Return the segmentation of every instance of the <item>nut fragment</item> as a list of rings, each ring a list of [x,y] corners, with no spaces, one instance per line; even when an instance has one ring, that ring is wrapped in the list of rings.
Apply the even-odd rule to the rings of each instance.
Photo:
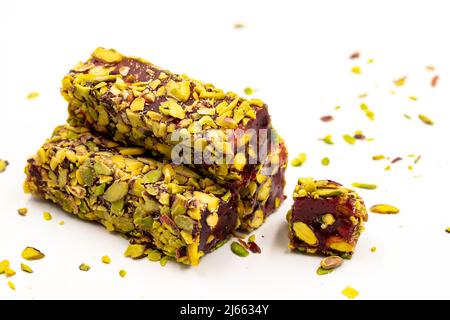
[[[122,269],[119,271],[119,273],[120,277],[124,278],[127,274],[126,270]]]
[[[339,189],[321,188],[322,189],[318,189],[315,191],[318,196],[326,198],[327,197],[335,197],[339,196],[343,194],[343,191]]]
[[[48,221],[52,220],[52,216],[49,212],[45,211],[44,213],[43,211],[43,216],[44,220]]]
[[[312,246],[317,245],[318,241],[318,240],[312,229],[304,223],[299,221],[298,221],[293,224],[293,229],[296,235],[299,239]]]
[[[342,294],[346,296],[347,298],[352,299],[356,298],[359,294],[359,292],[355,289],[349,286],[342,291]]]
[[[19,215],[24,216],[28,213],[28,209],[26,208],[20,208],[17,210]]]
[[[331,145],[335,144],[334,143],[332,140],[332,135],[326,135],[325,137],[321,139],[324,143]]]
[[[344,260],[341,257],[337,256],[329,256],[320,261],[320,265],[322,268],[327,270],[332,269],[339,268],[337,267],[341,266]]]
[[[92,56],[96,58],[104,61],[108,63],[115,63],[120,62],[123,58],[121,54],[120,53],[113,49],[108,49],[110,50],[100,47],[99,46],[92,54]]]
[[[83,263],[79,266],[79,270],[84,271],[86,272],[90,270],[90,266],[84,263]]]
[[[146,248],[145,245],[134,244],[130,244],[132,245],[129,245],[124,253],[125,258],[126,257],[129,257],[135,259],[143,258],[145,256],[145,252]]]
[[[28,94],[26,98],[29,100],[35,99],[40,96],[39,92],[32,92]]]
[[[321,164],[324,166],[328,166],[330,162],[330,159],[328,157],[324,157],[321,161]]]
[[[7,260],[4,260],[0,262],[0,274],[4,274],[7,269],[9,268],[10,264],[11,263]]]
[[[356,182],[351,185],[356,188],[360,188],[365,189],[372,190],[377,188],[377,186],[378,185],[374,184],[361,183]]]
[[[444,230],[448,233],[450,233],[450,227],[449,227]]]
[[[123,181],[116,181],[106,190],[103,196],[105,200],[112,202],[114,202],[122,199],[128,192],[128,183]]]
[[[231,244],[231,249],[233,253],[241,257],[246,257],[250,254],[249,253],[246,248],[239,243],[235,241],[234,240]]]
[[[355,139],[354,137],[347,134],[343,135],[343,137],[344,141],[348,143],[349,144],[354,145],[356,141],[356,137]]]
[[[33,270],[27,265],[23,263],[21,263],[20,266],[21,266],[21,270],[27,273],[33,273]]]
[[[9,288],[15,291],[16,289],[16,288],[13,282],[11,281],[9,281],[8,284]]]
[[[9,162],[5,160],[0,159],[0,172],[4,172],[6,169],[6,168],[9,164]]]
[[[192,232],[192,231],[194,227],[194,221],[190,218],[188,216],[182,215],[177,215],[174,219],[175,222],[178,227],[188,232]]]
[[[302,166],[303,164],[307,159],[307,155],[304,153],[300,153],[298,157],[293,159],[291,163],[294,167]]]
[[[102,256],[101,261],[105,264],[110,264],[111,262],[111,258],[108,256]]]
[[[424,123],[428,125],[432,125],[434,124],[433,120],[432,120],[423,114],[419,114],[419,116],[418,116],[420,120]]]
[[[316,274],[319,275],[323,275],[328,274],[334,271],[332,270],[334,269],[325,269],[322,267],[318,267],[317,271],[316,269]]]
[[[45,254],[38,250],[38,249],[31,247],[26,247],[22,252],[21,256],[22,256],[23,259],[28,260],[37,260],[41,259],[45,257]]]
[[[385,214],[395,214],[399,213],[400,210],[394,206],[386,204],[379,204],[372,206],[370,209],[370,211],[374,213]]]

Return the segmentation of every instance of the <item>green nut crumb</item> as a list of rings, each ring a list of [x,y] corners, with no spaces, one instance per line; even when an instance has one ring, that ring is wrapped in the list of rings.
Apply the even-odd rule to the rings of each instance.
[[[102,256],[101,261],[105,264],[110,264],[111,262],[111,258],[108,256]]]
[[[4,260],[0,262],[0,274],[4,274],[7,269],[9,268],[10,264],[11,263],[7,260]]]
[[[17,211],[19,215],[24,216],[28,213],[28,209],[26,208],[19,208]]]
[[[90,270],[90,266],[84,263],[83,263],[79,266],[79,270],[84,271],[86,272]]]
[[[357,66],[353,66],[355,67],[352,67],[351,72],[355,74],[361,74],[361,67]]]
[[[63,224],[64,226],[65,222],[66,221],[62,220],[57,223],[62,226]]]
[[[422,114],[418,114],[420,115],[418,116],[420,120],[424,123],[428,125],[434,125],[434,123],[431,119],[426,116]]]
[[[371,190],[373,190],[377,188],[377,185],[375,184],[371,184],[355,182],[351,184],[353,185],[352,186],[356,188],[366,189]]]
[[[39,92],[32,92],[28,94],[26,98],[29,100],[35,99],[36,98],[40,96]]]
[[[161,266],[164,267],[166,265],[170,258],[169,256],[165,256],[163,257],[162,257],[160,261],[159,260]]]
[[[251,235],[248,239],[248,242],[255,242],[256,238],[256,236],[255,235]]]
[[[449,227],[444,230],[448,233],[450,233],[450,227]]]
[[[396,214],[400,212],[400,210],[396,207],[391,205],[385,204],[379,204],[372,206],[370,209],[371,212],[381,214]]]
[[[244,93],[247,95],[252,95],[254,92],[253,88],[249,87],[245,87],[247,88],[244,88]]]
[[[331,145],[335,144],[334,143],[332,140],[332,135],[326,135],[325,137],[321,139],[324,143]]]
[[[157,250],[150,250],[147,256],[148,260],[155,262],[160,261],[162,256],[161,252],[160,252]]]
[[[321,161],[321,164],[324,166],[328,166],[330,163],[330,159],[328,157],[324,157]]]
[[[33,270],[27,265],[23,263],[21,263],[20,266],[22,271],[26,272],[27,273],[33,273]]]
[[[4,172],[6,169],[6,168],[9,164],[9,162],[5,160],[0,159],[0,172]]]
[[[13,282],[11,281],[9,281],[8,284],[8,286],[10,289],[15,291],[16,289],[16,288]]]
[[[45,211],[47,212],[43,212],[43,216],[44,220],[48,221],[52,220],[52,216],[49,212]]]
[[[22,252],[21,256],[22,256],[23,259],[31,261],[32,260],[37,260],[41,259],[45,257],[45,254],[38,250],[38,249],[31,247],[26,247]]]
[[[319,275],[325,275],[330,273],[333,272],[334,269],[325,269],[322,267],[318,267],[317,271],[316,269],[316,274]]]
[[[119,272],[120,277],[124,278],[127,274],[127,271],[123,269],[122,268]]]
[[[146,251],[145,245],[133,244],[132,244],[128,246],[124,254],[125,257],[129,257],[133,259],[137,259],[142,258],[145,256],[145,249]]]
[[[354,137],[347,134],[343,135],[343,137],[344,141],[351,145],[354,145],[356,141],[356,139]]]
[[[409,96],[409,99],[413,101],[417,101],[419,99],[415,96]]]
[[[302,166],[307,159],[307,157],[305,153],[300,153],[298,157],[293,159],[291,163],[291,165],[295,167]]]
[[[245,248],[239,243],[235,241],[234,240],[231,244],[231,249],[233,253],[241,257],[247,257],[249,254],[248,250]]]
[[[349,286],[342,290],[342,294],[347,297],[347,298],[352,299],[356,298],[359,294],[359,292],[355,289]]]
[[[374,246],[373,247],[372,246],[370,250],[372,253],[376,252],[377,248]]]

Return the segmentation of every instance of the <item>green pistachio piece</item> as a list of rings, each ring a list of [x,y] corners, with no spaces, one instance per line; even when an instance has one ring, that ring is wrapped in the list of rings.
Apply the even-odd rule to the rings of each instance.
[[[155,183],[161,179],[162,175],[162,171],[161,169],[157,169],[149,172],[142,177],[142,181],[140,181],[144,184],[151,183]]]
[[[136,244],[132,244],[128,246],[124,254],[125,257],[129,257],[134,259],[138,259],[144,257],[146,248],[145,245]]]
[[[79,266],[79,270],[84,271],[86,272],[90,270],[90,266],[84,263],[83,263]]]
[[[162,114],[168,115],[172,117],[180,119],[184,119],[185,117],[185,111],[175,100],[169,99],[161,104],[159,109]]]
[[[134,99],[130,106],[130,110],[133,111],[140,111],[144,110],[145,104],[145,99],[141,97]]]
[[[234,240],[231,244],[231,249],[233,253],[241,257],[246,257],[249,255],[249,251],[245,248],[239,243],[235,241]]]
[[[185,102],[189,99],[190,95],[190,83],[187,81],[175,82],[171,79],[166,86],[167,92],[168,95],[178,100],[178,101]]]
[[[83,165],[84,166],[80,166],[77,172],[77,178],[82,178],[80,179],[79,180],[80,184],[87,186],[92,186],[93,182],[93,174],[91,168],[88,167]]]
[[[188,232],[192,232],[194,225],[194,221],[190,218],[188,216],[182,215],[179,215],[175,216],[174,220],[176,224],[179,228]]]
[[[315,191],[317,195],[318,195],[321,197],[334,197],[339,196],[343,194],[343,191],[339,189],[334,189],[325,188],[321,189],[318,189]]]
[[[118,201],[119,200],[123,198],[127,194],[128,190],[128,183],[123,181],[116,181],[106,190],[103,196],[105,200],[112,202]]]
[[[102,162],[99,161],[94,164],[93,168],[96,174],[101,175],[110,175],[112,174],[112,170],[105,164]]]
[[[108,49],[110,50],[100,47],[99,46],[92,54],[92,56],[96,58],[104,61],[108,63],[115,63],[120,62],[123,58],[123,57],[120,53],[113,49]]]

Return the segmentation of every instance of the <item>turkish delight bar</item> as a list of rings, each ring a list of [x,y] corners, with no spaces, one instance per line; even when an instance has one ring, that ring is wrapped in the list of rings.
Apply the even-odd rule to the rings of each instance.
[[[300,178],[293,194],[294,203],[287,215],[290,242],[288,247],[307,253],[316,253],[326,255],[338,255],[345,258],[350,258],[354,251],[359,237],[364,229],[363,225],[368,218],[364,202],[355,191],[344,187],[339,183],[329,180],[319,180],[315,181],[311,178]]]
[[[255,179],[250,182],[248,186],[240,190],[240,208],[239,215],[241,223],[239,228],[243,231],[250,232],[262,225],[268,216],[276,210],[286,198],[284,194],[284,188],[286,183],[285,178],[285,173],[288,161],[288,155],[284,140],[277,136],[277,140],[274,146],[274,150],[271,150],[263,164],[261,169],[257,173]]]
[[[265,159],[259,159],[257,145],[270,142],[267,135],[259,134],[260,130],[270,131],[271,122],[266,104],[257,99],[246,100],[231,92],[225,92],[207,83],[192,79],[187,76],[172,73],[140,58],[127,57],[112,49],[97,48],[86,62],[77,64],[62,80],[62,94],[68,102],[69,123],[78,126],[87,126],[124,144],[142,146],[173,160],[173,154],[179,155],[180,140],[188,147],[189,153],[182,156],[187,160],[182,163],[192,165],[196,170],[212,177],[219,183],[232,187],[246,186],[250,180],[255,178],[256,173]],[[242,146],[236,154],[237,146]]]
[[[57,127],[52,135],[28,162],[25,171],[27,177],[24,186],[25,192],[30,192],[37,197],[50,200],[59,205],[66,211],[83,219],[100,222],[110,231],[115,231],[128,235],[133,242],[158,250],[182,263],[193,265],[197,265],[200,257],[221,245],[238,226],[238,194],[222,187],[209,178],[204,178],[184,166],[159,162],[145,156],[143,147],[124,147],[99,135],[92,134],[87,128],[67,126]]]

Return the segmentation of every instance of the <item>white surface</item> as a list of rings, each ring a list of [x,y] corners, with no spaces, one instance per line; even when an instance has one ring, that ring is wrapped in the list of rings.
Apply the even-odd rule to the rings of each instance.
[[[249,299],[312,298],[345,299],[340,291],[349,285],[361,291],[359,298],[449,298],[450,235],[443,230],[450,225],[448,198],[449,160],[448,147],[450,106],[449,87],[449,5],[442,1],[107,1],[51,1],[10,1],[2,3],[1,18],[2,59],[0,137],[0,158],[10,160],[10,166],[0,176],[0,259],[9,259],[17,273],[12,279],[18,291],[9,290],[5,277],[0,275],[0,299],[35,298],[245,298]],[[35,152],[56,126],[66,120],[66,105],[59,93],[60,79],[75,63],[86,58],[96,46],[114,47],[126,54],[141,56],[171,70],[214,83],[219,87],[241,93],[244,87],[251,86],[259,91],[254,96],[268,102],[275,126],[286,140],[291,157],[305,151],[309,158],[302,168],[288,168],[287,200],[256,234],[263,253],[243,259],[232,254],[228,245],[203,259],[198,268],[187,268],[171,263],[164,268],[145,260],[133,261],[121,256],[128,242],[103,230],[100,226],[83,222],[66,214],[53,205],[35,200],[22,192],[26,159]],[[394,216],[371,215],[353,259],[331,274],[319,277],[314,273],[321,259],[288,252],[285,214],[292,203],[290,197],[298,176],[332,179],[348,185],[355,181],[379,184],[377,191],[360,191],[368,206],[382,202],[400,206],[401,214]],[[395,157],[415,153],[423,156],[412,172],[406,168],[412,159],[399,162],[388,172],[382,170],[387,163],[371,161],[371,156],[379,153]],[[27,275],[19,270],[21,250],[29,244],[46,253],[46,259],[29,263],[35,272]],[[341,135],[359,129],[376,140],[351,146],[342,141]],[[369,93],[365,101],[375,111],[376,121],[370,122],[359,108],[358,94]],[[429,64],[435,65],[441,78],[437,88],[431,88],[430,79],[435,74],[424,69]],[[421,112],[435,120],[436,126],[425,126],[416,118]],[[395,89],[391,80],[407,75],[409,79],[404,87]],[[334,135],[335,145],[330,147],[317,139],[329,133]],[[323,124],[318,117],[333,113],[335,121]],[[359,49],[363,58],[351,62],[347,56]],[[31,101],[24,98],[31,91],[40,91],[41,97]],[[17,207],[29,207],[28,217],[16,214]],[[111,255],[112,263],[106,266],[99,261],[102,255]],[[78,267],[83,261],[93,268],[88,272],[80,272]],[[362,66],[362,75],[351,74],[352,65]],[[330,156],[330,167],[320,166],[320,158]],[[52,212],[53,221],[43,221],[42,211]],[[118,271],[123,268],[129,272],[125,279],[119,278]],[[246,28],[238,30],[233,28],[234,23],[244,23]],[[414,120],[403,119],[403,112],[412,115]],[[418,96],[418,102],[408,100],[409,95]],[[375,58],[375,63],[367,65],[367,58]],[[376,253],[369,252],[372,245],[378,248]],[[336,105],[342,105],[341,111],[333,111]],[[57,225],[64,218],[65,226]]]

